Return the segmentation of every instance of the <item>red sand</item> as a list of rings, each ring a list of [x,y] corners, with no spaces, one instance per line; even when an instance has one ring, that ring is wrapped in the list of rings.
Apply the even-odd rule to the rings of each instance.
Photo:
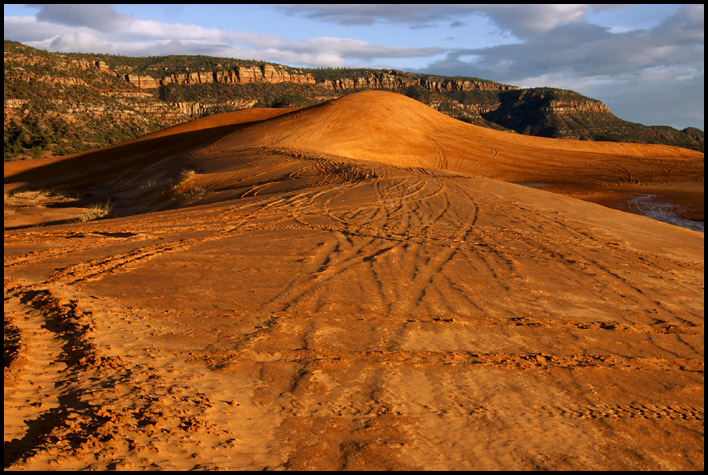
[[[5,371],[5,466],[22,470],[185,469],[520,470],[703,470],[703,234],[564,196],[504,182],[549,182],[565,193],[597,198],[604,188],[680,190],[693,205],[703,198],[703,154],[673,147],[555,140],[500,133],[455,121],[401,95],[368,91],[300,111],[244,111],[195,121],[125,144],[51,161],[5,163],[5,215],[5,335],[10,344]],[[113,218],[7,230],[16,225],[77,219],[93,201],[111,200]],[[60,198],[48,192],[60,188],[77,195]],[[41,191],[20,193],[21,186]]]

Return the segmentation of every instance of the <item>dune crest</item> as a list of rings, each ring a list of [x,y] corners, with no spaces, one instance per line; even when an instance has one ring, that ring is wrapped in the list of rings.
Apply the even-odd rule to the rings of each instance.
[[[270,146],[281,145],[328,152],[335,154],[405,166],[414,166],[421,156],[431,168],[450,168],[463,172],[464,165],[455,166],[455,160],[488,160],[490,148],[513,154],[514,159],[522,152],[529,153],[544,151],[589,153],[630,157],[675,157],[696,158],[703,155],[698,152],[678,147],[661,145],[582,141],[528,136],[498,131],[465,123],[450,117],[401,94],[383,91],[365,91],[287,114],[235,134],[232,141],[227,138],[222,141],[221,148],[225,151],[251,146]],[[432,152],[433,157],[441,146],[453,160],[444,167],[433,158],[424,158]],[[497,156],[497,161],[505,158]]]

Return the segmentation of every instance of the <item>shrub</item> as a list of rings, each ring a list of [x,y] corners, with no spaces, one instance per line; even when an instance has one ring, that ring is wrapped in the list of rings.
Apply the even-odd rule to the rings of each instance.
[[[86,208],[86,212],[81,216],[77,219],[81,222],[85,222],[102,218],[108,217],[112,210],[112,205],[109,200],[104,203],[98,203]]]

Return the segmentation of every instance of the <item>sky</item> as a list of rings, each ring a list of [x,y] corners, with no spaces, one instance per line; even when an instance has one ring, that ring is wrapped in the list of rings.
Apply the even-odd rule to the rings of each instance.
[[[604,102],[619,118],[648,125],[668,125],[681,129],[691,126],[704,130],[704,4],[644,4],[630,5],[566,4],[527,5],[491,4],[199,4],[156,5],[130,4],[30,4],[22,5],[4,4],[4,38],[49,51],[102,53],[138,56],[193,54],[266,61],[297,67],[331,67],[396,69],[437,75],[475,77],[523,87],[553,87],[573,90]]]

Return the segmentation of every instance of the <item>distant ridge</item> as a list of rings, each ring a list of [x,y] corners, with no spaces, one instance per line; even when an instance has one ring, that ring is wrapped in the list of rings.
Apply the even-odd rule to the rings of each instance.
[[[251,107],[299,107],[312,105],[363,90],[386,90],[404,94],[456,119],[489,128],[545,137],[664,144],[703,151],[703,131],[691,128],[680,131],[670,127],[646,126],[625,121],[615,117],[603,103],[572,91],[549,88],[524,89],[477,78],[454,78],[389,70],[357,69],[297,69],[271,63],[200,56],[133,57],[71,53],[67,54],[51,53],[6,40],[4,44],[4,103],[5,109],[4,160],[72,153],[135,138],[194,118]]]

